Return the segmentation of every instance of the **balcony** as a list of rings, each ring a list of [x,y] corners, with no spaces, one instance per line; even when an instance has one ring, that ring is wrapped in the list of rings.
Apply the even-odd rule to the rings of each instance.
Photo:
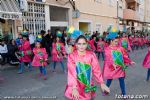
[[[138,21],[140,20],[138,12],[135,11],[130,9],[124,9],[123,14],[123,19],[127,20],[131,20]]]
[[[124,0],[128,3],[134,3],[132,2],[139,4],[140,4],[140,0]]]

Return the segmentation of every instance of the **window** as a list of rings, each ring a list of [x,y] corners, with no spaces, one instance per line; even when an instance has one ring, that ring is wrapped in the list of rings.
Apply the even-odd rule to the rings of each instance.
[[[109,6],[113,6],[114,2],[114,0],[108,0],[108,2]]]
[[[38,2],[42,2],[42,0],[35,0]]]
[[[27,29],[30,30],[36,34],[40,32],[41,30],[45,30],[45,13],[44,4],[40,4],[28,3],[28,7],[29,11],[28,9],[29,12],[23,12],[22,16],[23,14],[23,29]]]
[[[103,1],[101,0],[95,0],[95,2],[101,3]]]
[[[101,32],[101,24],[96,24],[96,31]]]

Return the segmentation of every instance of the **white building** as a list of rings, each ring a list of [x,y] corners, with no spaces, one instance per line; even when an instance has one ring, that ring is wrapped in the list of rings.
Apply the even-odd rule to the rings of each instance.
[[[31,31],[36,34],[40,32],[42,30],[50,30],[54,33],[57,30],[66,30],[66,29],[70,24],[71,26],[72,14],[72,7],[68,1],[66,3],[65,0],[62,2],[55,0],[27,0],[27,10],[23,10],[23,29],[27,29]]]
[[[9,34],[9,35],[13,36],[14,39],[16,35],[14,35],[18,33],[20,28],[21,28],[22,23],[21,22],[22,14],[20,10],[19,11],[19,7],[18,4],[16,0],[0,0],[0,34],[4,35],[4,36]]]

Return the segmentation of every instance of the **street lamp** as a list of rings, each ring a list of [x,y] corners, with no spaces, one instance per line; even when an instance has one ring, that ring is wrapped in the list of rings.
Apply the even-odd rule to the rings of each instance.
[[[119,0],[117,0],[117,23],[119,29]]]
[[[118,4],[119,0],[117,0],[117,19],[118,17],[118,6],[119,2]]]
[[[75,11],[76,8],[75,7],[75,0],[69,0],[69,1]]]

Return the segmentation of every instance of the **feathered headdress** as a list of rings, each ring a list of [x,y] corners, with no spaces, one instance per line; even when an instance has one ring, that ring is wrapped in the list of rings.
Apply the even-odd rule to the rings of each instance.
[[[26,30],[23,30],[21,33],[22,36],[28,36],[29,34],[30,33]]]
[[[67,29],[67,32],[69,36],[73,39],[77,39],[80,35],[84,35],[82,31],[78,30],[76,30],[72,25],[71,27]]]
[[[108,36],[107,34],[107,39],[114,39],[118,36],[118,32],[120,32],[116,29],[118,28],[112,27],[111,30],[110,29]]]
[[[62,33],[59,31],[57,31],[56,36],[58,37],[62,37]]]
[[[41,42],[42,40],[42,36],[39,34],[36,39],[37,42]]]

